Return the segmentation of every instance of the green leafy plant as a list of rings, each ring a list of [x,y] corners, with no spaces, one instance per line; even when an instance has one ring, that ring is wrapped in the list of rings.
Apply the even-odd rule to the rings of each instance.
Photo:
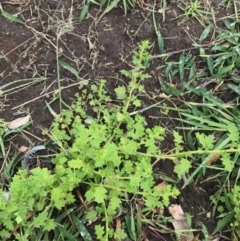
[[[170,197],[176,197],[179,193],[177,189],[168,185],[160,191],[156,186],[153,174],[153,168],[151,162],[153,157],[161,156],[160,144],[164,139],[164,129],[158,125],[152,128],[146,127],[144,118],[138,114],[132,115],[129,110],[137,108],[141,106],[141,102],[138,97],[139,94],[144,93],[143,81],[150,76],[144,72],[151,57],[148,52],[149,46],[148,41],[144,41],[139,45],[139,50],[134,52],[132,60],[134,68],[131,70],[121,70],[122,74],[131,81],[126,85],[121,85],[115,88],[115,96],[116,100],[108,94],[105,88],[106,81],[102,80],[96,84],[92,84],[89,93],[85,90],[81,91],[71,109],[65,110],[60,115],[53,124],[50,136],[58,145],[60,149],[60,153],[55,157],[53,161],[55,165],[55,177],[59,182],[58,187],[54,192],[53,201],[58,203],[76,187],[82,186],[86,188],[85,196],[87,203],[94,203],[94,208],[86,214],[86,218],[90,220],[94,220],[98,217],[105,222],[105,226],[99,225],[95,226],[96,236],[98,240],[103,240],[115,238],[122,238],[127,235],[119,230],[118,234],[114,232],[113,219],[122,214],[123,205],[131,205],[131,200],[139,200],[143,206],[150,208],[168,206]],[[65,199],[59,207],[60,208],[64,205]],[[87,110],[90,110],[91,115],[90,117]]]
[[[54,220],[49,217],[50,215],[51,207],[54,205],[50,198],[49,193],[51,192],[54,181],[54,175],[52,175],[50,171],[45,168],[41,169],[40,168],[36,168],[31,171],[32,175],[27,178],[26,176],[27,174],[26,170],[19,170],[17,174],[12,178],[12,181],[8,191],[8,198],[6,198],[6,192],[0,191],[0,215],[1,219],[0,224],[1,227],[0,236],[2,240],[6,240],[12,237],[12,235],[18,240],[26,240],[31,234],[35,228],[39,228],[43,227],[44,230],[49,231],[55,227],[56,227]]]
[[[61,209],[61,214],[56,217],[56,209],[60,209],[68,203],[73,203],[75,199],[71,193],[60,193],[59,190],[63,190],[58,187],[61,183],[52,172],[46,168],[34,168],[30,170],[25,167],[33,156],[34,152],[44,149],[44,146],[36,146],[27,152],[23,159],[25,165],[23,170],[20,170],[11,177],[11,183],[9,180],[9,171],[7,170],[9,164],[4,167],[4,175],[0,176],[7,179],[6,183],[1,183],[3,187],[0,192],[0,215],[1,219],[0,224],[1,229],[0,234],[1,240],[9,240],[10,238],[16,240],[28,240],[32,241],[39,240],[51,240],[50,229],[54,232],[55,238],[60,237],[63,239],[75,240],[76,237],[82,237],[86,241],[92,241],[91,237],[84,225],[87,222],[82,219],[82,214],[81,207],[76,208],[74,207],[65,211]],[[65,217],[71,214],[71,219],[74,219],[75,225],[74,227]],[[55,209],[55,216],[52,215]],[[64,224],[64,227],[58,223]]]

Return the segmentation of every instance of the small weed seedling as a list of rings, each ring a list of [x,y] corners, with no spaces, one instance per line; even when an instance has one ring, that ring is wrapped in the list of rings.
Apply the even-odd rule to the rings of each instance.
[[[120,4],[123,6],[125,15],[126,15],[129,8],[129,7],[134,8],[135,6],[136,0],[101,0],[100,3],[97,2],[93,0],[86,0],[80,14],[79,19],[79,23],[83,23],[82,22],[85,18],[89,10],[90,5],[92,4],[96,4],[101,6],[102,7],[106,6],[105,10],[104,11],[97,21],[99,22],[104,16],[106,14],[116,7]]]
[[[211,15],[213,13],[204,10],[204,6],[203,8],[202,5],[201,1],[197,0],[193,1],[194,0],[190,0],[190,3],[184,3],[184,7],[180,7],[184,12],[184,14],[180,16],[184,16],[186,18],[191,18],[195,19],[203,26],[205,26],[204,21],[205,20],[206,22],[207,18],[207,15]]]
[[[216,78],[221,79],[232,76],[233,81],[240,83],[237,76],[238,70],[240,67],[240,43],[239,45],[240,36],[238,24],[237,22],[225,20],[224,22],[226,27],[216,38],[218,42],[210,48],[210,55],[203,55],[202,57],[206,59],[207,64],[209,72],[210,72],[211,76]]]

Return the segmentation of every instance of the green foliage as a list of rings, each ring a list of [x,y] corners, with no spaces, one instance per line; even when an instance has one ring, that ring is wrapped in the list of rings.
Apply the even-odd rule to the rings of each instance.
[[[103,14],[104,14],[110,11],[114,8],[120,3],[124,8],[125,15],[126,13],[127,15],[127,11],[129,7],[130,7],[134,8],[135,6],[136,0],[101,0],[100,5],[102,6],[107,5],[107,7],[104,12]]]
[[[5,153],[3,141],[3,137],[7,130],[7,126],[6,122],[4,122],[1,118],[0,120],[0,158],[4,157],[5,155]]]
[[[216,197],[212,196],[211,199],[212,199],[212,203],[217,206],[217,210],[219,213],[219,220],[217,226],[213,232],[214,235],[216,233],[224,227],[228,226],[232,233],[232,240],[238,240],[240,233],[239,234],[240,216],[240,187],[238,182],[237,184],[232,187],[230,191],[229,192],[226,188],[222,188],[220,192],[218,193]]]
[[[119,5],[123,6],[124,11],[125,15],[126,15],[129,8],[134,8],[135,6],[136,0],[103,0],[99,1],[91,0],[86,0],[84,5],[80,13],[79,19],[79,23],[82,23],[86,16],[89,10],[90,4],[94,4],[99,5],[102,7],[106,7],[104,10],[104,11],[100,17],[99,16],[98,22],[100,21],[105,14],[109,12]]]
[[[213,170],[214,175],[206,177],[209,179],[219,180],[220,189],[212,199],[213,209],[212,213],[215,217],[216,211],[221,214],[219,216],[219,221],[213,233],[213,235],[225,227],[230,229],[232,233],[232,240],[239,240],[239,224],[240,226],[239,211],[240,190],[239,181],[239,140],[240,136],[239,127],[239,120],[240,112],[236,106],[225,103],[211,92],[203,88],[201,89],[204,96],[201,103],[189,102],[184,103],[186,108],[176,109],[181,117],[176,119],[181,122],[181,127],[175,128],[187,131],[187,143],[184,143],[183,138],[178,132],[174,131],[173,133],[175,146],[174,155],[180,157],[175,159],[175,165],[174,170],[178,175],[179,179],[186,172],[185,168],[189,167],[193,161],[198,165],[186,180],[183,187],[187,185],[194,179],[202,178],[208,168]],[[191,150],[183,152],[183,147]],[[206,183],[206,178],[204,175],[204,180]]]
[[[7,130],[7,126],[6,122],[4,122],[1,118],[0,120],[0,138],[4,135]]]
[[[225,28],[216,38],[216,42],[210,49],[210,54],[205,55],[201,56],[206,59],[206,62],[209,70],[212,77],[221,78],[232,75],[232,79],[236,81],[236,77],[234,78],[235,74],[237,73],[240,66],[240,47],[239,43],[240,37],[238,23],[234,21],[229,22],[228,20],[224,20]],[[236,82],[239,83],[239,80]]]
[[[172,79],[178,77],[178,79],[179,77],[181,82],[185,83],[185,80],[189,85],[189,81],[192,81],[196,79],[194,78],[199,78],[207,75],[205,74],[207,73],[197,73],[197,69],[195,60],[196,58],[196,56],[192,56],[191,54],[188,55],[184,53],[183,52],[180,56],[179,60],[178,62],[174,62],[172,61],[166,62],[166,67],[164,73],[165,77],[169,76],[171,80]],[[167,93],[165,94],[170,94],[167,92],[173,92],[174,94],[174,91],[171,91],[172,88],[169,90],[165,88],[164,91]],[[160,83],[162,87],[162,80],[161,80]]]
[[[183,50],[178,61],[167,61],[164,74],[170,83],[175,78],[179,78],[181,82],[182,92],[185,90],[203,97],[206,91],[205,87],[214,83],[218,84],[218,88],[226,88],[234,92],[238,95],[240,94],[239,79],[240,57],[240,50],[239,41],[240,37],[239,30],[239,25],[237,20],[224,20],[225,27],[216,37],[213,42],[206,44],[200,44],[211,34],[211,25],[208,25],[203,31],[199,39],[199,44],[194,43],[193,47],[184,50],[190,51],[197,49],[199,50],[199,57],[202,58],[205,63],[205,67],[200,70],[197,69],[196,55],[191,53],[187,54]],[[181,92],[174,90],[166,83],[164,79],[160,78],[159,79],[160,84],[164,91],[167,95],[172,94],[179,95]],[[177,51],[161,55],[164,57],[182,52]]]
[[[43,231],[50,231],[56,227],[54,220],[49,217],[51,208],[55,206],[50,200],[50,194],[54,185],[55,187],[55,179],[51,172],[45,168],[41,169],[40,168],[36,168],[31,171],[31,174],[28,178],[26,170],[19,170],[17,174],[12,178],[11,184],[9,188],[9,192],[10,198],[6,199],[2,198],[4,193],[1,189],[0,194],[0,223],[1,229],[0,236],[2,240],[6,240],[6,238],[11,236],[11,232],[15,227],[16,231],[19,228],[24,235],[26,241],[29,236],[30,236],[35,228],[43,228]],[[12,232],[17,240],[23,240],[21,235],[18,232]]]
[[[75,202],[74,195],[68,190],[73,189],[71,181],[78,178],[75,176],[71,178],[71,170],[68,170],[69,178],[69,182],[65,179],[60,180],[53,172],[45,168],[35,168],[31,170],[30,174],[25,170],[20,170],[14,175],[7,191],[0,190],[0,225],[1,229],[0,234],[1,240],[14,240],[28,240],[32,241],[39,240],[49,240],[52,238],[48,237],[49,231],[54,231],[56,237],[60,235],[63,238],[67,238],[70,240],[75,240],[73,232],[69,227],[69,223],[64,224],[64,227],[58,225],[59,222],[63,223],[62,219],[71,213],[70,209],[65,212],[62,209],[66,204]],[[82,236],[85,241],[92,241],[91,237],[84,225],[83,220],[76,218],[73,214],[72,218],[77,221],[75,223],[79,232],[78,236]],[[54,209],[58,209],[61,210],[62,215],[54,219],[52,214]],[[54,216],[56,217],[56,211]]]
[[[0,9],[2,16],[11,21],[14,22],[21,24],[23,24],[24,26],[24,22],[18,18],[11,14],[7,12],[2,9],[2,5],[0,3]]]
[[[234,217],[234,221],[231,225],[236,228],[238,228],[240,224],[240,187],[239,185],[235,185],[232,189],[230,193],[228,194],[230,201],[233,206]]]
[[[124,201],[127,197],[136,196],[140,198],[144,201],[144,206],[150,208],[168,206],[170,197],[176,197],[179,193],[177,189],[168,185],[161,190],[156,187],[151,163],[152,157],[161,155],[161,151],[159,147],[160,142],[164,140],[164,129],[158,125],[152,128],[146,127],[144,118],[139,115],[131,115],[128,111],[130,107],[135,108],[141,105],[137,95],[144,93],[143,81],[150,76],[144,72],[151,57],[148,52],[149,44],[146,40],[139,45],[139,50],[134,52],[132,62],[134,67],[131,71],[123,70],[122,74],[131,80],[127,86],[119,86],[115,89],[116,97],[121,104],[114,105],[114,100],[107,92],[105,88],[106,81],[102,79],[99,83],[91,85],[91,92],[87,95],[82,89],[82,95],[78,94],[77,99],[70,109],[62,111],[61,116],[58,117],[53,124],[50,136],[58,145],[60,149],[60,153],[55,157],[53,161],[55,165],[55,179],[59,181],[57,186],[52,191],[57,198],[51,197],[52,202],[60,209],[65,202],[71,202],[72,200],[67,198],[73,189],[83,184],[88,188],[85,194],[86,202],[95,202],[95,208],[86,217],[91,220],[94,220],[96,216],[103,216],[105,221],[105,226],[100,225],[96,226],[96,235],[99,240],[103,240],[124,237],[123,231],[119,230],[117,234],[113,229],[112,222],[113,218],[121,212]],[[89,118],[88,111],[89,105],[94,113]]]
[[[200,24],[204,26],[204,24],[203,20],[207,20],[207,15],[211,15],[212,14],[209,9],[209,11],[205,10],[204,6],[202,6],[203,4],[198,0],[192,1],[194,0],[190,0],[190,2],[188,2],[184,3],[184,7],[180,7],[184,12],[183,16],[186,18],[195,18]]]
[[[206,150],[210,150],[213,149],[215,141],[214,139],[215,139],[214,135],[213,134],[207,135],[206,135],[203,133],[198,133],[197,131],[196,136],[196,137],[200,145],[200,147]]]

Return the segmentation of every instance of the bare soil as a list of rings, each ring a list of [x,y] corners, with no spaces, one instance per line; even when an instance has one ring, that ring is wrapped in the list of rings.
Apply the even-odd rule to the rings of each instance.
[[[6,1],[1,0],[3,9],[8,13],[15,14],[27,24],[23,25],[12,22],[0,15],[0,87],[18,80],[44,78],[45,79],[13,94],[4,95],[0,100],[0,117],[7,121],[15,119],[17,113],[30,112],[34,123],[27,130],[30,134],[26,133],[21,137],[10,139],[15,146],[28,145],[36,145],[44,143],[46,137],[42,136],[42,128],[50,128],[53,118],[46,106],[46,102],[50,102],[56,95],[57,83],[56,42],[59,37],[58,50],[62,61],[66,62],[79,72],[79,76],[92,82],[98,81],[103,78],[107,80],[109,93],[113,93],[113,89],[121,80],[120,69],[130,69],[131,53],[142,40],[149,40],[152,45],[151,54],[158,55],[157,38],[153,27],[151,10],[152,6],[151,1],[142,1],[131,11],[125,16],[121,7],[115,9],[105,15],[98,24],[97,20],[102,13],[98,6],[92,5],[86,19],[79,25],[78,20],[82,6],[82,1],[56,1],[52,0]],[[168,1],[168,5],[165,22],[163,22],[161,11],[156,14],[157,24],[164,38],[165,45],[164,51],[169,52],[187,49],[192,46],[193,41],[197,41],[204,28],[196,20],[179,18],[183,13],[176,1]],[[209,196],[215,193],[214,183],[208,183],[203,185],[190,185],[181,191],[181,195],[175,202],[181,204],[184,210],[193,216],[193,228],[200,228],[199,224],[204,223],[210,234],[216,226],[216,221],[206,217],[207,213],[211,210]],[[146,95],[143,99],[145,107],[158,101],[161,90],[157,77],[163,75],[163,62],[159,57],[151,61],[150,71],[152,77],[145,82]],[[61,84],[64,89],[62,93],[64,102],[70,104],[74,98],[74,94],[78,91],[78,80],[67,70],[60,67]],[[162,116],[158,109],[151,109],[145,113],[148,125],[163,125],[173,130],[176,124],[169,121],[151,117]],[[217,20],[232,12],[218,6],[222,0],[215,0],[210,3],[212,10],[216,10],[216,29],[219,25]],[[158,164],[156,169],[174,178],[173,164],[167,160]],[[146,227],[146,232],[150,240],[175,240],[168,234],[156,234]],[[73,25],[65,26],[65,31],[60,37],[61,26],[68,21],[72,13]],[[59,101],[57,100],[50,104],[55,112],[59,113]],[[171,137],[166,137],[165,149],[171,148]],[[177,60],[180,54],[175,54],[171,60]],[[20,83],[15,83],[10,88],[18,87]],[[161,10],[159,5],[156,10]]]

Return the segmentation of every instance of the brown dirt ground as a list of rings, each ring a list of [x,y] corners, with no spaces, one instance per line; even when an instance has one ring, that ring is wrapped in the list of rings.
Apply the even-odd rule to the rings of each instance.
[[[116,8],[109,13],[96,25],[96,20],[102,13],[98,7],[92,6],[86,20],[80,25],[78,21],[82,1],[74,1],[73,6],[70,1],[61,1],[47,0],[35,1],[29,1],[27,6],[19,4],[13,5],[14,1],[0,1],[5,11],[14,14],[25,21],[25,26],[10,21],[0,15],[0,86],[22,79],[46,77],[46,79],[23,90],[4,96],[0,100],[0,117],[7,121],[16,118],[16,114],[25,111],[30,111],[34,124],[27,129],[31,135],[25,133],[24,137],[10,139],[15,146],[43,144],[44,140],[41,128],[49,128],[53,119],[46,106],[46,101],[50,101],[53,97],[52,91],[57,90],[56,45],[57,33],[62,22],[66,22],[72,9],[73,23],[73,28],[67,30],[60,38],[59,44],[60,58],[78,71],[80,76],[93,82],[103,78],[108,81],[108,90],[111,92],[121,79],[120,70],[128,67],[132,52],[142,40],[149,40],[152,45],[151,52],[153,56],[159,54],[156,41],[156,36],[153,28],[151,11],[146,9],[151,5],[146,1],[137,6],[135,10],[130,12],[125,16],[122,8]],[[162,14],[156,12],[157,24],[165,40],[165,52],[175,51],[191,47],[193,40],[197,40],[203,31],[203,27],[194,20],[184,20],[177,18],[182,12],[175,1],[170,1],[166,14],[166,22],[162,23]],[[206,225],[210,233],[215,228],[216,224],[214,220],[206,218],[206,213],[210,211],[209,195],[214,193],[213,183],[203,186],[189,186],[183,190],[178,200],[185,211],[193,215],[194,227],[199,228],[197,225],[202,222]],[[145,84],[147,96],[143,98],[145,106],[155,103],[161,91],[157,77],[163,73],[161,59],[155,59],[151,62],[150,71],[153,77],[147,80]],[[62,86],[67,87],[62,92],[65,103],[71,103],[78,88],[76,78],[68,71],[61,68],[60,73]],[[152,116],[160,116],[159,110],[151,109],[145,113],[149,125],[164,125],[171,129],[175,128],[175,124],[167,120],[153,119]],[[170,161],[159,163],[157,169],[173,177],[173,167]],[[145,227],[150,240],[172,240],[172,236],[161,234],[157,236]],[[212,9],[217,9],[216,19],[227,14],[226,9],[216,8],[222,0],[215,0],[211,2]],[[59,108],[57,100],[51,106],[58,114]],[[171,138],[164,143],[167,150],[171,145]],[[172,57],[172,60],[177,59],[178,55]],[[14,84],[10,87],[16,87],[20,84]]]

